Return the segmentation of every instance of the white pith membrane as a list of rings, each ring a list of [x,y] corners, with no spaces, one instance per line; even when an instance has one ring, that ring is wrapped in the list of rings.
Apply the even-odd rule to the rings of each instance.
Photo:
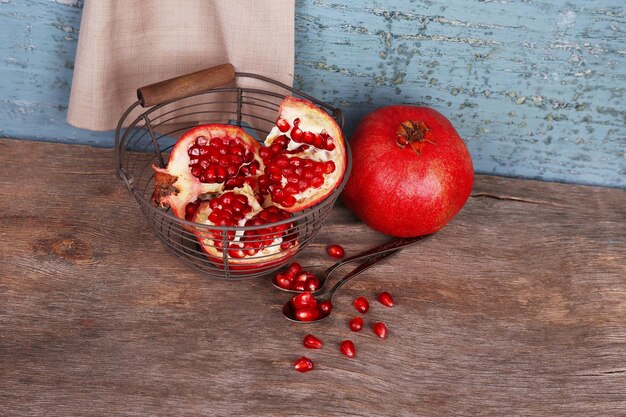
[[[323,174],[324,182],[320,187],[311,187],[293,195],[296,200],[295,208],[299,209],[305,201],[310,201],[314,196],[316,200],[321,200],[329,194],[341,183],[347,164],[345,144],[341,130],[334,119],[324,111],[318,108],[308,101],[288,96],[281,105],[278,117],[289,123],[290,129],[283,133],[276,125],[270,131],[265,141],[265,146],[270,147],[276,139],[284,135],[289,139],[286,150],[291,151],[305,144],[295,142],[291,136],[291,130],[294,126],[294,120],[299,119],[298,128],[303,132],[321,133],[325,132],[332,138],[335,148],[331,151],[310,145],[304,150],[294,154],[283,154],[290,159],[296,157],[304,159],[309,159],[316,162],[325,162],[332,161],[336,164],[334,171],[328,174]],[[294,211],[292,207],[285,207],[275,201],[274,204],[288,211]],[[283,175],[281,181],[283,187],[288,183],[287,178]]]
[[[290,242],[291,246],[285,250],[281,246],[287,233],[282,236],[277,238],[253,255],[246,254],[244,257],[238,258],[233,257],[228,254],[229,250],[238,250],[232,248],[226,249],[228,257],[230,263],[239,264],[263,262],[288,256],[294,251],[297,246],[297,241]],[[203,250],[208,254],[217,258],[223,258],[223,251],[215,245],[215,240],[222,241],[224,232],[217,230],[203,230],[198,229],[195,233],[198,240]],[[245,226],[246,222],[264,210],[255,197],[252,188],[247,184],[243,187],[225,191],[222,195],[231,191],[236,194],[243,195],[247,198],[247,203],[251,210],[242,218],[237,222],[236,228]],[[201,203],[194,217],[193,221],[200,224],[209,225],[215,225],[208,219],[213,211],[208,200]],[[233,238],[227,239],[227,243],[230,244],[241,242],[245,232],[244,230],[236,230]],[[263,228],[261,227],[250,232],[254,234],[253,240],[263,240],[262,232]],[[214,198],[219,198],[220,195],[215,195]],[[221,209],[221,205],[217,206]]]
[[[258,154],[258,147],[250,144],[259,144],[239,127],[228,125],[202,125],[191,130],[182,136],[171,151],[166,169],[152,165],[155,172],[155,182],[160,178],[173,180],[175,177],[175,182],[171,183],[172,191],[168,194],[157,198],[159,204],[164,207],[170,207],[176,216],[185,220],[185,208],[188,203],[194,202],[197,198],[204,199],[203,195],[211,195],[223,191],[225,187],[225,181],[219,182],[204,183],[192,174],[190,164],[192,160],[188,153],[190,148],[195,145],[197,138],[202,136],[206,138],[207,142],[214,138],[222,139],[227,138],[237,140],[254,155],[253,161],[257,161],[260,165],[256,177],[263,171],[263,163]],[[251,164],[251,162],[242,166]]]

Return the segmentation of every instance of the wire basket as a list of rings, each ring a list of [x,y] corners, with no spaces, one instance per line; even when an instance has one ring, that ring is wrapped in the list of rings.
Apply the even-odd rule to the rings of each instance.
[[[138,90],[138,101],[131,105],[120,119],[115,134],[117,174],[135,198],[149,225],[170,252],[190,265],[212,277],[226,279],[249,278],[267,274],[280,268],[314,239],[344,187],[351,169],[350,149],[346,142],[347,167],[342,182],[328,197],[316,204],[279,221],[258,226],[230,227],[206,225],[181,219],[173,215],[170,209],[160,207],[153,202],[154,172],[152,165],[163,167],[167,165],[169,153],[179,137],[191,128],[202,124],[217,123],[237,125],[261,142],[275,124],[279,106],[285,96],[290,95],[310,100],[333,117],[343,127],[343,115],[340,110],[277,81],[251,73],[236,73],[229,64],[144,87]],[[245,241],[249,245],[262,244],[265,249],[257,253],[253,258],[239,259],[228,256],[230,244]],[[238,85],[250,83],[251,87],[233,86],[236,78]]]

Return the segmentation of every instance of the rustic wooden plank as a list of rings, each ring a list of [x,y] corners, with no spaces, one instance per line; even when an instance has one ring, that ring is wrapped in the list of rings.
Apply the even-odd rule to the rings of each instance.
[[[0,415],[21,416],[113,415],[404,416],[456,415],[623,415],[626,411],[626,191],[478,175],[473,197],[455,220],[425,245],[409,249],[362,275],[337,295],[335,312],[327,321],[310,327],[287,322],[278,311],[287,296],[270,287],[265,279],[231,282],[208,279],[170,255],[147,228],[136,205],[113,173],[112,150],[0,139],[0,289]],[[387,239],[366,227],[339,204],[315,242],[301,258],[304,263],[331,264],[322,252],[328,242],[338,242],[351,254]],[[373,301],[364,332],[352,335],[346,323],[355,313],[350,303],[357,294],[372,298],[380,290],[393,292],[398,306],[388,310]],[[309,330],[327,342],[321,351],[306,351],[299,343]],[[303,353],[312,358],[319,369],[299,375],[290,366]],[[337,344],[346,337],[357,343],[358,357],[351,361],[337,353]],[[386,321],[391,331],[388,340],[377,340],[368,328],[376,320]]]

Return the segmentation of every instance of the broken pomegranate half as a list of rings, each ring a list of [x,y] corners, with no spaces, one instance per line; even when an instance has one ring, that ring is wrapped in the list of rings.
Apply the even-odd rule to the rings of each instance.
[[[313,205],[330,195],[341,183],[347,166],[346,147],[341,129],[330,115],[309,101],[287,96],[279,108],[279,116],[265,142],[266,147],[260,148],[259,153],[265,166],[263,173],[258,179],[259,191],[279,207],[290,212],[298,211]]]
[[[293,232],[293,223],[284,221],[290,218],[291,214],[275,206],[261,207],[250,185],[246,184],[242,187],[226,191],[206,201],[200,203],[192,219],[196,223],[212,226],[231,227],[250,227],[246,230],[199,228],[193,230],[203,251],[208,255],[209,259],[221,264],[227,258],[230,269],[246,269],[251,266],[256,269],[273,266],[286,260],[295,254],[298,246],[297,236]]]
[[[166,169],[153,166],[155,189],[153,196],[154,201],[164,207],[170,207],[174,215],[182,219],[191,220],[199,206],[198,199],[205,195],[217,193],[249,184],[256,188],[256,179],[263,169],[262,161],[258,155],[260,144],[242,129],[236,126],[216,124],[209,124],[196,127],[185,133],[176,143],[170,154]]]

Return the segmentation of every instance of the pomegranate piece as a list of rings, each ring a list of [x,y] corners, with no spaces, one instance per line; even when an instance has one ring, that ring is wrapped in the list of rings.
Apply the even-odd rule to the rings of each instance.
[[[298,211],[310,206],[327,197],[342,181],[347,163],[345,142],[340,128],[330,115],[309,101],[293,97],[286,97],[280,107],[276,125],[270,132],[265,142],[266,147],[260,149],[259,153],[264,165],[263,173],[258,179],[259,191],[280,208],[292,212]]]
[[[310,371],[314,369],[314,365],[312,361],[309,359],[303,356],[295,362],[294,367],[295,370],[302,373]]]
[[[349,323],[349,325],[350,329],[354,332],[356,332],[360,331],[363,327],[364,322],[362,318],[360,317],[356,317],[352,319],[351,319]]]
[[[387,339],[388,330],[386,326],[383,322],[377,322],[372,327],[375,334],[379,337],[383,339]]]
[[[358,311],[363,314],[367,313],[369,309],[369,305],[368,300],[361,296],[359,297],[358,297],[354,300],[353,304],[357,311]]]
[[[170,154],[166,168],[153,167],[155,172],[154,179],[155,188],[152,201],[164,207],[170,207],[174,215],[182,219],[191,220],[198,205],[198,199],[201,195],[217,193],[249,184],[256,188],[257,178],[264,168],[262,161],[258,155],[260,147],[259,143],[239,127],[227,125],[212,124],[199,126],[188,131],[177,141]],[[188,208],[189,203],[193,206]]]
[[[393,307],[394,305],[394,300],[390,293],[386,292],[383,292],[378,295],[377,300],[382,304],[388,307]]]
[[[321,349],[323,345],[322,341],[316,337],[311,334],[307,334],[304,338],[303,340],[303,344],[305,348],[312,349]]]
[[[332,244],[327,247],[327,252],[330,257],[337,259],[342,259],[345,255],[345,251],[342,246],[341,246],[337,244]]]
[[[354,358],[356,355],[356,349],[354,343],[350,340],[346,340],[342,341],[339,348],[341,352],[342,353],[346,356],[350,358]]]
[[[212,226],[255,226],[255,229],[247,230],[242,234],[237,234],[233,229],[227,232],[213,229],[195,228],[194,232],[203,251],[209,255],[209,259],[219,263],[223,262],[223,253],[226,251],[230,267],[243,269],[247,266],[258,268],[262,266],[270,266],[292,256],[297,248],[297,240],[289,236],[289,229],[294,225],[290,223],[260,227],[265,224],[272,223],[290,218],[290,214],[276,207],[272,206],[264,209],[259,204],[250,185],[246,184],[241,188],[235,188],[200,204],[194,216],[193,221],[200,224]],[[281,285],[286,285],[285,279],[281,279]]]

